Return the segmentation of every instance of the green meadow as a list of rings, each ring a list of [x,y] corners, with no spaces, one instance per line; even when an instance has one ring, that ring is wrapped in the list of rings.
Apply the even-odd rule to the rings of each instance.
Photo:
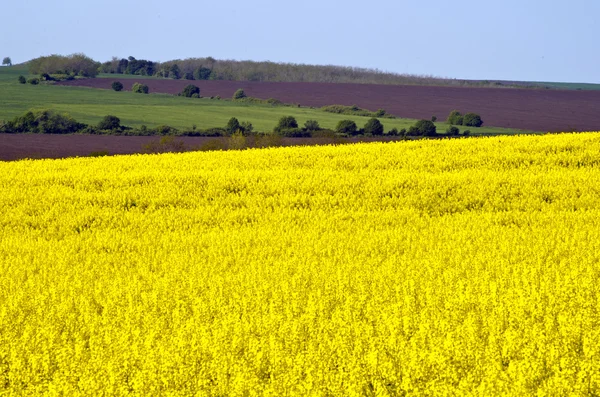
[[[126,91],[118,92],[107,90],[79,87],[69,87],[46,84],[35,85],[18,83],[17,78],[21,74],[29,78],[27,71],[16,67],[2,67],[0,71],[0,120],[8,120],[20,115],[31,109],[52,109],[70,114],[79,122],[95,125],[106,115],[113,115],[121,118],[121,124],[132,127],[138,127],[145,125],[150,128],[160,125],[167,125],[183,130],[188,130],[195,126],[199,129],[223,127],[232,116],[241,121],[247,121],[253,124],[255,131],[272,131],[278,120],[283,116],[294,116],[301,126],[308,120],[317,120],[322,128],[333,129],[340,120],[352,118],[360,128],[368,121],[368,117],[341,115],[324,112],[318,109],[251,104],[204,98],[197,99],[180,97],[166,94],[137,94]],[[535,133],[530,131],[483,126],[479,128],[461,127],[461,131],[470,128],[472,135],[491,135],[525,133]],[[402,118],[392,119],[380,118],[386,130],[408,128],[417,120]],[[442,121],[437,123],[438,132],[444,132],[448,125]]]

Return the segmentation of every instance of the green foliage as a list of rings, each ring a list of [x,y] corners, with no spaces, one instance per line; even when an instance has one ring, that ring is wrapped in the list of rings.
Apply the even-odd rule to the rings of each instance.
[[[279,132],[291,129],[296,129],[298,128],[298,124],[296,119],[292,116],[284,116],[279,119],[279,120],[274,130],[275,132]]]
[[[376,136],[383,135],[384,129],[384,127],[380,121],[376,118],[370,118],[366,123],[364,127],[364,133],[366,134],[370,134],[374,136]]]
[[[111,115],[107,115],[98,123],[97,128],[100,130],[108,130],[112,131],[121,129],[120,120],[118,117]]]
[[[58,113],[52,110],[34,110],[26,112],[24,115],[17,117],[6,123],[0,128],[0,132],[9,133],[23,133],[28,132],[35,133],[58,134],[63,134],[79,132],[87,126],[77,122],[69,115],[65,113]]]
[[[411,125],[406,133],[406,135],[411,136],[417,136],[422,135],[418,128],[417,127],[413,125],[412,127]]]
[[[483,122],[481,118],[478,114],[472,113],[466,113],[463,118],[463,125],[471,127],[481,127],[482,124],[483,126]]]
[[[428,120],[420,120],[415,123],[415,126],[419,133],[418,135],[427,136],[435,136],[436,134],[436,127],[434,123],[432,121]]]
[[[123,89],[123,85],[122,83],[118,81],[114,81],[111,86],[113,90],[118,92],[122,90]]]
[[[248,134],[252,133],[254,129],[252,123],[245,121],[240,123],[240,129],[243,133]]]
[[[387,134],[389,136],[398,136],[399,134],[399,130],[395,127],[391,129]]]
[[[431,121],[435,123],[437,121],[437,117],[435,115],[431,117]]]
[[[4,59],[3,57],[2,65],[5,66],[12,66],[12,61],[10,57],[5,57]]]
[[[173,64],[170,66],[169,73],[169,77],[173,79],[180,79],[181,73],[179,68],[177,64]]]
[[[200,97],[199,93],[196,93],[192,94],[191,98],[195,98],[196,99],[200,98]]]
[[[193,73],[189,72],[186,72],[183,77],[183,79],[188,80],[195,80]]]
[[[454,110],[452,111],[451,111],[447,119],[447,123],[453,125],[462,125],[463,123],[463,117],[460,112],[456,111],[458,110]]]
[[[27,84],[28,83],[32,85],[38,85],[40,83],[40,79],[38,78],[31,78],[27,80]]]
[[[209,80],[210,78],[211,73],[211,69],[207,68],[203,66],[201,66],[194,70],[194,76],[196,80]]]
[[[355,105],[351,106],[337,105],[330,105],[321,107],[321,110],[330,113],[349,115],[369,117],[374,117],[395,118],[394,116],[387,114],[385,110],[380,109],[376,112],[372,112],[364,109],[362,109]]]
[[[449,126],[446,131],[446,135],[451,136],[455,136],[459,135],[460,131],[458,127],[454,126]]]
[[[234,93],[233,98],[235,100],[237,100],[242,99],[247,97],[243,89],[239,89]]]
[[[321,128],[317,120],[307,120],[304,125],[304,129],[307,131],[313,132],[321,130]]]
[[[225,127],[226,132],[231,135],[232,134],[233,134],[240,129],[240,124],[237,118],[233,117],[231,118],[230,118],[226,126]]]
[[[199,97],[200,93],[200,88],[194,85],[190,84],[188,84],[179,95],[190,98],[195,94]]]
[[[18,82],[21,84],[26,84],[27,81],[26,78],[22,75],[21,74],[18,78]]]
[[[466,130],[463,132],[463,136],[470,136],[471,132],[470,130]]]
[[[147,85],[139,83],[134,83],[132,87],[132,92],[137,93],[149,94],[149,88]]]
[[[53,55],[41,57],[34,59],[29,62],[29,69],[31,74],[40,75],[44,73],[49,74],[58,74],[75,75],[85,77],[96,77],[100,64],[92,59],[82,54],[74,54],[69,56]]]
[[[357,127],[356,123],[352,120],[340,120],[336,126],[335,130],[336,132],[345,134],[354,135],[357,133]]]

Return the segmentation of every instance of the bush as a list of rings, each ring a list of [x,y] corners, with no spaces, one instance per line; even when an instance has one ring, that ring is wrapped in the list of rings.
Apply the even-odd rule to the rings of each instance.
[[[437,121],[437,117],[435,115],[431,117],[431,121],[435,123]]]
[[[293,116],[284,116],[280,118],[280,119],[274,130],[276,132],[281,132],[287,130],[293,129],[297,129],[298,128],[298,124],[296,120]]]
[[[382,109],[378,109],[375,113],[377,117],[384,117],[386,114],[386,110]]]
[[[228,122],[225,128],[225,129],[229,135],[233,134],[240,129],[240,124],[237,118],[233,117],[228,121]]]
[[[422,135],[419,130],[416,126],[410,126],[408,130],[406,134],[406,135],[411,136],[417,136]]]
[[[304,130],[312,132],[321,130],[321,128],[317,120],[307,120],[304,125]]]
[[[355,122],[351,120],[340,120],[337,125],[335,129],[336,132],[346,134],[354,135],[357,131],[357,127]]]
[[[471,133],[471,131],[469,130],[465,130],[463,133],[464,136],[469,136]]]
[[[112,131],[121,129],[120,120],[117,116],[107,115],[98,123],[97,128],[100,130],[108,130]]]
[[[24,115],[17,117],[3,125],[0,132],[13,133],[23,133],[28,132],[37,133],[60,134],[74,133],[83,130],[87,125],[79,123],[66,113],[58,113],[52,110],[35,110],[26,112]]]
[[[366,134],[370,134],[374,136],[383,135],[384,129],[384,127],[379,120],[375,118],[370,118],[372,119],[368,120],[364,127],[364,133]]]
[[[21,74],[18,78],[18,82],[21,84],[26,84],[27,81],[26,78],[22,75]]]
[[[234,93],[233,98],[235,100],[237,100],[242,99],[247,97],[243,89],[239,89]]]
[[[446,131],[446,135],[451,136],[455,136],[459,135],[460,132],[459,128],[458,128],[454,126],[449,126]]]
[[[191,97],[191,98],[195,98],[196,99],[200,98],[200,97],[199,93],[194,93]]]
[[[406,136],[407,134],[407,130],[404,128],[403,128],[399,131],[399,135],[402,136]]]
[[[248,134],[252,133],[254,128],[252,124],[249,122],[245,121],[240,123],[240,129],[243,133]]]
[[[387,135],[392,136],[398,136],[399,134],[399,132],[397,128],[395,127],[391,129],[387,134]]]
[[[483,123],[482,119],[481,118],[478,114],[472,113],[466,113],[463,118],[463,125],[471,127],[480,127]]]
[[[28,83],[32,85],[38,85],[40,81],[39,78],[31,78],[27,80],[27,84]]]
[[[454,110],[452,111],[451,111],[447,119],[447,123],[453,125],[462,125],[463,123],[463,117],[460,112],[456,111],[458,110]]]
[[[415,126],[419,133],[418,135],[429,136],[435,136],[436,134],[436,127],[434,123],[432,121],[428,120],[419,120],[415,125]]]
[[[118,81],[114,81],[111,86],[113,90],[118,92],[123,90],[123,85],[122,83]]]
[[[200,93],[200,88],[194,85],[190,84],[191,85],[187,85],[180,94],[182,96],[190,98],[195,94],[199,97]]]
[[[147,85],[139,83],[134,83],[132,87],[132,92],[137,93],[149,94],[149,88]]]

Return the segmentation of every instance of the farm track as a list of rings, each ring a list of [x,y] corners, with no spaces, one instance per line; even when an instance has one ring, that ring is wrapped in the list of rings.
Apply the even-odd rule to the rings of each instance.
[[[248,96],[260,98],[275,98],[284,102],[317,107],[334,104],[355,105],[371,110],[382,108],[395,115],[408,118],[430,118],[433,114],[442,120],[453,108],[463,112],[475,112],[480,114],[487,125],[492,126],[543,131],[584,131],[597,130],[600,125],[600,91],[529,89],[474,88],[433,86],[408,86],[361,84],[252,82],[228,81],[204,81],[141,79],[120,79],[116,74],[114,79],[108,78],[87,79],[58,83],[62,85],[110,89],[113,80],[121,80],[126,90],[130,90],[134,82],[146,83],[152,93],[178,94],[187,84],[194,84],[200,87],[202,96],[220,96],[229,99],[238,88],[243,88]]]

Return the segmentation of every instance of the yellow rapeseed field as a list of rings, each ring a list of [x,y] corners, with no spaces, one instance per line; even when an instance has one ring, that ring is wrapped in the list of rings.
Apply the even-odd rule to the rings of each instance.
[[[134,395],[139,396],[568,396],[600,395],[600,133],[574,134],[263,149],[259,150],[26,161],[0,164],[0,396]]]

